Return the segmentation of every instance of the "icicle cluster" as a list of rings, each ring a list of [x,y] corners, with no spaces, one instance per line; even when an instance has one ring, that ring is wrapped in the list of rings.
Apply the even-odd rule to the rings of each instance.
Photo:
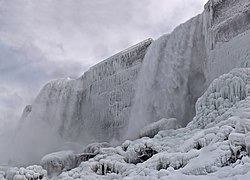
[[[203,128],[216,119],[216,117],[220,116],[226,112],[230,108],[236,104],[241,100],[245,99],[248,94],[249,96],[250,74],[250,69],[246,68],[240,69],[234,69],[229,73],[221,76],[217,79],[213,81],[207,90],[201,98],[199,98],[196,104],[196,115],[194,119],[188,126]]]

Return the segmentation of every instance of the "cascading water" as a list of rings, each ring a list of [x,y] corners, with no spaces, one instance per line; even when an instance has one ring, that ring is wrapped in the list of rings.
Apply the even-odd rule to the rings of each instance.
[[[205,88],[205,79],[203,71],[206,55],[205,43],[202,31],[202,21],[201,14],[188,22],[179,26],[169,35],[164,35],[154,42],[149,48],[144,60],[144,62],[138,78],[136,92],[133,106],[129,122],[127,134],[126,138],[134,138],[138,137],[138,130],[148,124],[162,118],[177,118],[180,125],[185,126],[193,117],[195,113],[194,105],[197,98],[201,95]]]

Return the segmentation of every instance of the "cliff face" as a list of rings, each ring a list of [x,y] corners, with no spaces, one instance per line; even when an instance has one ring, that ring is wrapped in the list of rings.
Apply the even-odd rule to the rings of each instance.
[[[70,79],[63,79],[54,81],[47,84],[40,92],[33,105],[25,110],[22,120],[24,124],[20,125],[23,126],[34,123],[34,121],[39,124],[39,121],[43,121],[49,125],[45,128],[53,129],[53,131],[58,131],[61,137],[66,141],[79,141],[82,143],[86,143],[96,141],[109,141],[116,137],[119,142],[119,136],[123,128],[127,125],[135,89],[134,84],[141,66],[148,47],[152,42],[152,39],[148,39],[127,49],[109,58],[90,68],[83,76],[76,80]]]
[[[136,91],[135,100],[130,119],[129,130],[127,134],[128,137],[138,137],[138,128],[162,118],[177,118],[180,125],[184,126],[191,121],[195,114],[195,101],[201,96],[212,81],[212,80],[236,67],[240,67],[250,60],[250,2],[247,0],[210,0],[205,6],[204,12],[179,26],[170,34],[161,37],[151,45],[145,57],[142,69],[138,78],[138,86]]]
[[[203,13],[176,28],[171,34],[165,35],[152,43],[151,39],[145,41],[108,59],[93,67],[80,78],[75,80],[65,79],[50,82],[42,89],[29,112],[24,115],[22,126],[31,126],[44,122],[46,128],[54,132],[58,132],[63,141],[78,141],[82,143],[88,143],[94,141],[121,141],[125,139],[138,136],[138,129],[151,122],[164,118],[177,118],[180,125],[184,126],[191,121],[195,114],[195,103],[212,81],[221,74],[226,73],[235,67],[249,64],[250,58],[250,2],[246,0],[210,0],[206,5]]]

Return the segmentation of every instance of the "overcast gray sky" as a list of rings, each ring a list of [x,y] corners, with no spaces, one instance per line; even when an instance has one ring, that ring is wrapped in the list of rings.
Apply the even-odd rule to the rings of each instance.
[[[91,66],[98,62],[119,51],[149,37],[156,39],[162,34],[171,32],[177,25],[202,12],[204,4],[208,0],[0,0],[0,124],[5,126],[4,122],[18,119],[25,105],[31,103],[41,87],[50,80],[62,77],[78,77]]]

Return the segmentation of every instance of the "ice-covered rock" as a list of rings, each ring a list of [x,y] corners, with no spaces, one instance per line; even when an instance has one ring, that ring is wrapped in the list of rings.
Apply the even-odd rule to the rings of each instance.
[[[175,118],[167,119],[164,118],[158,121],[148,125],[143,128],[140,132],[140,137],[151,137],[151,138],[155,136],[158,132],[164,130],[175,129],[177,126],[177,120]]]
[[[43,168],[47,170],[49,176],[51,177],[56,176],[60,174],[64,171],[67,171],[72,169],[76,167],[77,165],[77,155],[71,151],[60,151],[62,152],[57,152],[49,154],[45,156],[41,159],[41,164]]]
[[[78,166],[81,162],[86,161],[90,160],[88,159],[94,158],[99,152],[100,154],[100,149],[103,148],[108,148],[112,146],[109,143],[105,142],[102,143],[94,143],[90,144],[85,148],[84,149],[81,153],[77,155],[77,164]]]
[[[120,138],[126,129],[128,122],[131,107],[135,89],[134,86],[136,79],[149,45],[152,43],[152,39],[148,39],[131,47],[107,59],[92,67],[87,71],[78,79],[72,79],[68,78],[51,81],[43,87],[32,105],[25,108],[20,124],[19,128],[17,129],[16,144],[24,139],[23,146],[27,148],[34,149],[33,152],[37,152],[36,157],[31,157],[37,161],[47,152],[55,151],[59,147],[66,142],[76,142],[86,145],[95,142],[120,142]],[[35,147],[29,142],[37,142]],[[27,134],[37,134],[31,137]],[[45,144],[50,142],[50,144]],[[40,150],[35,150],[36,148]]]
[[[88,145],[83,151],[83,153],[90,153],[97,154],[101,148],[107,148],[112,146],[108,143],[106,142],[102,142],[104,143],[93,143]]]
[[[11,168],[7,171],[6,175],[6,179],[9,180],[48,180],[47,173],[47,171],[42,168],[43,167],[36,165],[32,165],[34,166],[29,166],[25,168],[23,167],[19,168],[15,167],[16,168]]]

